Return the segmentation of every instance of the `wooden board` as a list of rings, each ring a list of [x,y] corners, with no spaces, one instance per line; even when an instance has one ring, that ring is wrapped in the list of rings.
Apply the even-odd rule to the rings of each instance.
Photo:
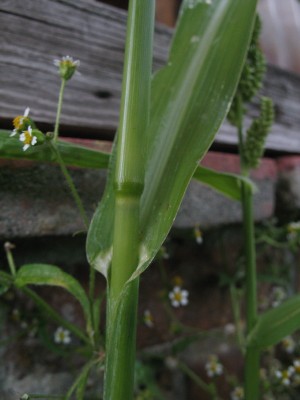
[[[66,90],[62,119],[62,131],[65,135],[77,137],[112,139],[118,123],[126,18],[126,11],[90,0],[0,0],[0,128],[7,128],[11,123],[11,119],[24,111],[28,105],[31,109],[31,114],[36,121],[44,124],[45,129],[52,129],[55,118],[57,97],[60,83],[53,60],[64,55],[69,55],[81,60],[80,73],[70,81]],[[280,70],[271,66],[266,77],[264,93],[273,98],[277,109],[276,122],[267,144],[268,149],[283,152],[300,153],[300,77]],[[158,68],[165,63],[173,30],[158,24],[155,32],[154,69]],[[219,147],[236,144],[236,133],[226,122],[222,127],[215,142]],[[254,103],[249,112],[250,116],[257,114],[257,104]]]

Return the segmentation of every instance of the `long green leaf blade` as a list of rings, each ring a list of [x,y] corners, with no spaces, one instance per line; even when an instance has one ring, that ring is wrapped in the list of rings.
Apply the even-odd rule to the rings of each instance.
[[[167,66],[157,73],[152,84],[152,109],[149,129],[147,131],[147,155],[145,181],[145,186],[141,202],[141,243],[139,267],[133,275],[132,279],[139,275],[150,263],[159,249],[171,227],[188,184],[200,160],[207,151],[228,109],[238,81],[251,34],[255,14],[256,0],[213,0],[209,3],[201,0],[184,0],[180,17]],[[94,216],[88,236],[87,247],[88,258],[94,267],[106,275],[111,257],[111,240],[96,240],[101,228],[102,236],[111,237],[112,221],[105,214],[106,206],[113,195],[108,188],[104,201]]]
[[[207,151],[226,114],[238,81],[252,29],[256,1],[248,0],[242,2],[238,0],[225,1],[221,0],[208,3],[200,1],[184,1],[179,24],[172,47],[168,68],[168,75],[164,72],[163,85],[168,87],[167,91],[160,90],[160,100],[155,105],[155,112],[149,132],[149,137],[154,137],[149,146],[149,159],[147,168],[141,220],[143,243],[144,247],[142,257],[146,260],[141,262],[139,273],[145,268],[156,253],[166,236],[173,222],[185,191],[199,161]],[[174,173],[177,177],[172,180]]]
[[[300,328],[300,295],[296,295],[275,308],[267,311],[259,317],[257,322],[253,329],[248,336],[247,345],[250,347],[261,349],[267,348],[276,344],[282,340],[286,336],[291,334],[296,330]]]
[[[233,200],[241,201],[241,182],[242,182],[253,191],[255,191],[255,185],[248,179],[242,176],[230,173],[225,173],[200,166],[196,168],[196,169],[192,178],[210,187]]]
[[[47,285],[61,287],[68,291],[70,293],[78,300],[81,305],[83,309],[84,314],[87,320],[90,321],[90,310],[89,301],[87,296],[84,290],[77,280],[72,276],[63,271],[58,267],[52,265],[44,264],[26,264],[21,267],[17,272],[15,280],[15,285],[19,287],[23,287],[27,285]]]
[[[110,153],[101,152],[90,148],[63,141],[58,141],[58,147],[66,166],[72,166],[84,168],[108,168]],[[45,162],[56,162],[55,157],[49,146],[44,146],[30,149],[26,152],[23,151],[19,141],[10,137],[10,131],[0,130],[0,158],[9,159],[18,159]],[[246,179],[234,174],[229,174],[215,171],[199,166],[195,170],[193,178],[208,185],[226,196],[234,200],[240,200],[240,181]],[[246,182],[251,185],[250,181]]]
[[[42,145],[30,147],[27,151],[23,151],[20,141],[14,137],[10,137],[11,131],[0,130],[0,158],[11,159],[18,159],[45,162],[56,162],[56,156],[50,146],[46,143]],[[87,168],[107,168],[110,154],[106,153],[72,143],[61,140],[57,142],[57,146],[62,158],[66,165]]]

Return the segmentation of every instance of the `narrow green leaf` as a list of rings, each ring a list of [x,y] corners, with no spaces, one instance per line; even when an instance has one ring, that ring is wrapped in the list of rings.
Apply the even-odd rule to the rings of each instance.
[[[207,185],[217,191],[233,200],[241,201],[241,182],[244,182],[254,193],[255,189],[255,186],[250,179],[234,174],[221,172],[200,166],[194,171],[193,179],[195,179],[202,183]]]
[[[131,279],[137,277],[150,263],[159,249],[171,227],[189,182],[193,175],[199,161],[207,151],[227,112],[237,85],[251,35],[255,13],[256,0],[233,1],[213,0],[210,4],[200,0],[185,0],[182,6],[179,20],[170,53],[168,64],[156,74],[152,83],[152,100],[150,123],[146,133],[147,142],[145,144],[146,158],[145,163],[146,168],[144,189],[141,200],[141,240],[139,265]],[[112,217],[114,213],[109,200],[113,197],[112,183],[108,182],[106,197],[96,212],[90,228],[87,243],[87,252],[90,263],[97,269],[106,275],[111,259],[111,240],[107,240],[111,235],[113,225],[112,220],[105,215],[107,206]],[[98,236],[101,229],[101,237]]]
[[[106,277],[108,276],[108,269],[110,265],[112,254],[113,227],[115,208],[114,174],[116,161],[116,152],[117,148],[115,139],[108,168],[107,181],[104,193],[90,224],[86,245],[86,250],[88,259],[91,265],[94,267]]]
[[[83,309],[87,321],[90,321],[90,312],[89,301],[87,296],[84,290],[77,280],[72,276],[63,271],[59,268],[55,266],[51,265],[43,264],[28,264],[21,267],[17,272],[15,280],[15,285],[18,287],[22,287],[28,285],[45,285],[56,286],[61,287],[65,289],[75,297],[80,303]]]
[[[17,138],[9,136],[12,131],[0,130],[0,158],[11,159],[18,159],[45,162],[56,162],[56,155],[46,141],[43,145],[34,146],[25,151],[23,151],[21,143]],[[60,140],[57,142],[57,146],[62,158],[66,165],[87,168],[107,168],[109,158],[109,154],[82,146]]]
[[[74,392],[76,391],[76,399],[78,400],[82,400],[84,399],[85,389],[87,381],[91,368],[97,364],[96,360],[92,360],[85,364],[84,366],[74,382],[68,391],[64,399],[69,400]]]
[[[259,349],[263,349],[274,345],[282,340],[286,336],[291,334],[296,330],[300,328],[300,295],[296,295],[275,308],[267,311],[259,317],[257,322],[253,329],[248,335],[247,344],[250,347],[254,347]]]
[[[58,141],[58,146],[63,159],[67,166],[75,166],[83,168],[108,168],[110,154],[102,152],[89,148],[62,141]],[[45,145],[30,149],[29,151],[24,152],[18,140],[9,137],[10,131],[0,131],[0,157],[10,159],[21,159],[45,162],[56,162],[55,156],[51,151],[50,146]],[[193,178],[212,187],[214,189],[234,200],[240,200],[240,181],[246,179],[237,175],[218,172],[199,166],[195,171]],[[251,182],[247,180],[247,183],[251,186]]]

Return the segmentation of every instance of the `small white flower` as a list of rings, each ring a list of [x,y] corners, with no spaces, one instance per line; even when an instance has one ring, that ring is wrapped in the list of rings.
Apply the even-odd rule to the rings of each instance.
[[[231,400],[240,400],[244,399],[244,391],[242,387],[239,386],[235,388],[231,393]]]
[[[147,327],[152,328],[154,325],[154,319],[152,313],[151,314],[150,310],[146,310],[144,311],[144,315],[143,319],[144,323]]]
[[[62,59],[55,59],[54,61],[54,65],[58,67],[61,78],[68,80],[72,77],[79,66],[80,65],[80,61],[79,60],[75,60],[71,57],[67,55],[67,56],[62,57]]]
[[[194,233],[195,239],[197,244],[202,244],[203,242],[203,235],[201,231],[198,226],[195,226],[194,229]]]
[[[80,65],[80,61],[78,60],[74,60],[72,56],[66,55],[68,56],[64,56],[60,59],[55,59],[54,61],[54,65],[60,67],[61,64],[69,64],[69,65],[78,67]]]
[[[175,286],[171,292],[169,294],[169,298],[173,307],[185,306],[188,304],[188,300],[189,292],[186,290],[181,289],[179,286]]]
[[[55,332],[54,335],[54,342],[58,344],[69,344],[71,343],[71,339],[70,332],[67,330],[61,327],[58,327]]]
[[[24,142],[23,150],[26,151],[30,146],[34,146],[37,142],[37,137],[32,134],[32,129],[30,125],[27,130],[22,132],[22,133],[20,136],[20,141]]]
[[[283,371],[277,370],[275,372],[276,377],[281,381],[281,383],[285,386],[289,386],[291,383],[291,379],[294,373],[295,373],[295,369],[293,366],[289,366],[286,370],[281,370]]]
[[[299,374],[300,374],[300,359],[296,359],[295,361],[294,359],[293,365],[295,369],[295,372]]]
[[[288,354],[292,354],[294,351],[296,347],[296,344],[294,340],[291,336],[286,336],[281,342],[282,346],[284,349]]]
[[[24,121],[28,116],[31,108],[27,107],[24,112],[23,116],[19,116],[15,117],[13,121],[14,129],[10,135],[11,137],[16,135],[20,129],[22,129]]]
[[[210,356],[209,360],[205,365],[205,367],[208,377],[211,377],[210,378],[222,375],[223,371],[223,366],[219,361],[217,356],[213,355],[211,356]]]
[[[232,323],[227,323],[224,327],[224,333],[229,336],[235,334],[236,332],[236,326]]]

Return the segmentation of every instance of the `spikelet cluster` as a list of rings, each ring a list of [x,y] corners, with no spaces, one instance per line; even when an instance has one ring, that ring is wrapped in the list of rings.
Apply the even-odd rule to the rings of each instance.
[[[273,103],[271,99],[267,97],[262,97],[261,100],[260,110],[260,114],[258,118],[254,119],[246,134],[246,139],[244,144],[243,153],[244,162],[248,169],[255,168],[259,166],[260,160],[263,154],[264,150],[265,141],[268,134],[270,130],[274,120],[274,108]]]
[[[247,56],[235,96],[232,102],[231,108],[227,117],[232,124],[236,126],[238,125],[238,97],[241,99],[242,103],[247,103],[255,96],[262,85],[262,81],[266,70],[266,62],[263,54],[259,46],[259,37],[261,30],[261,22],[259,16],[257,15],[250,45],[248,51]],[[245,109],[243,111],[245,114]]]

